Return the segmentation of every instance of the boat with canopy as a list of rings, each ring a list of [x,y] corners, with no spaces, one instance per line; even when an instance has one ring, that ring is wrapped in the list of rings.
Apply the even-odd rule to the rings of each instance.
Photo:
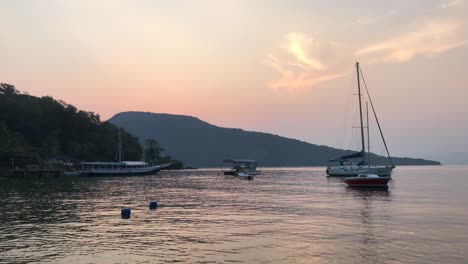
[[[122,161],[122,147],[121,132],[119,127],[118,148],[118,162],[82,162],[81,167],[80,174],[88,176],[128,176],[149,175],[153,175],[161,170],[169,167],[175,163],[175,162],[168,163],[164,164],[156,164],[152,161],[151,163],[143,161]]]
[[[229,170],[225,171],[223,171],[223,174],[226,175],[238,176],[242,178],[251,179],[255,176],[261,174],[261,173],[262,172],[257,170],[257,163],[255,160],[245,159],[226,159],[222,162],[229,163],[234,163],[233,167]]]

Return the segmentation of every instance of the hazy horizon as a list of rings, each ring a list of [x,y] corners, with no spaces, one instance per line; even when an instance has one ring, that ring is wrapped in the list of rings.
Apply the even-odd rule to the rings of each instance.
[[[215,125],[271,133],[316,144],[355,150],[356,98],[355,61],[360,62],[393,156],[433,159],[446,164],[468,164],[468,123],[464,122],[467,115],[468,77],[464,72],[468,67],[468,20],[465,16],[468,4],[465,0],[427,0],[380,2],[367,0],[359,3],[352,1],[185,1],[156,2],[150,1],[50,1],[0,1],[0,13],[4,21],[0,27],[1,82],[13,84],[21,91],[40,96],[50,95],[84,110],[96,112],[105,120],[122,111],[138,111],[190,115]],[[372,152],[383,154],[381,147],[376,145]],[[379,137],[372,137],[371,142],[377,142]]]

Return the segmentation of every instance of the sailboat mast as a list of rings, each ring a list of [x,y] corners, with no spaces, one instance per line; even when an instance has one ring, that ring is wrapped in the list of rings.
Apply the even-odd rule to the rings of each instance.
[[[368,102],[366,102],[366,110],[367,126],[366,124],[367,130],[367,144],[368,152],[367,161],[370,169],[371,156],[370,147],[370,136],[369,117],[369,113]]]
[[[122,149],[121,134],[121,129],[119,126],[118,141],[118,152],[119,164],[122,160]]]
[[[361,136],[362,148],[361,152],[362,152],[363,161],[365,161],[366,160],[365,155],[365,149],[364,130],[363,121],[362,104],[361,100],[362,102],[361,96],[362,96],[361,92],[360,83],[359,64],[359,62],[356,62],[356,68],[357,76],[358,88],[359,106],[360,116],[360,120]]]

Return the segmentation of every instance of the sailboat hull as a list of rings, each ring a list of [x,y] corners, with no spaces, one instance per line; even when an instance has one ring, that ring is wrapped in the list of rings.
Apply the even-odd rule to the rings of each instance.
[[[351,165],[349,166],[331,166],[327,168],[326,172],[328,176],[339,177],[354,177],[360,174],[375,174],[381,177],[390,177],[395,166],[363,166]]]

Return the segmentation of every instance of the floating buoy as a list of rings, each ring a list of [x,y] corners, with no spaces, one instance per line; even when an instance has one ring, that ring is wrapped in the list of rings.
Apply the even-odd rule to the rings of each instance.
[[[129,208],[122,208],[121,213],[121,218],[124,219],[129,219],[131,215],[131,209]]]
[[[152,209],[157,209],[158,205],[157,206],[157,201],[151,201],[149,205],[149,208]]]

